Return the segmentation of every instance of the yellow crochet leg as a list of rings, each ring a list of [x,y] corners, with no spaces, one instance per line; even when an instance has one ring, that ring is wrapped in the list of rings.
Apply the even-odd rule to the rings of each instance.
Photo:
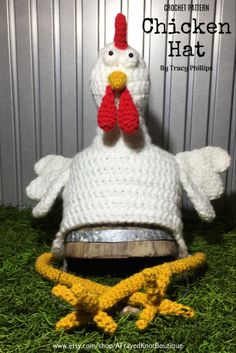
[[[44,277],[50,280],[52,280],[68,286],[68,285],[72,286],[74,284],[79,284],[83,286],[85,288],[89,289],[98,294],[100,294],[106,291],[109,287],[95,282],[90,280],[81,278],[66,272],[62,271],[51,266],[51,264],[55,259],[52,253],[45,253],[41,255],[36,259],[35,267],[37,272],[38,272]]]
[[[166,266],[161,269],[155,269],[151,268],[143,270],[144,282],[144,287],[148,297],[148,300],[154,305],[158,305],[164,296],[165,294],[170,281],[171,274],[171,270]]]
[[[206,262],[206,257],[204,253],[195,253],[195,254],[183,259],[179,259],[174,261],[167,264],[161,265],[160,266],[168,265],[170,267],[172,274],[177,274],[189,271],[190,270],[198,267]]]
[[[194,314],[194,310],[191,307],[180,304],[176,302],[173,302],[167,299],[164,299],[161,303],[158,310],[161,315],[173,315],[187,317],[193,317],[195,313]]]
[[[99,301],[99,305],[102,310],[107,310],[111,308],[124,298],[128,297],[132,294],[137,291],[142,287],[143,283],[143,276],[141,272],[123,280],[114,286],[108,289],[100,296]]]
[[[62,299],[63,299],[69,303],[73,306],[76,306],[78,301],[76,297],[70,289],[63,285],[59,284],[54,287],[53,286],[52,293],[53,295]]]
[[[156,271],[156,283],[159,290],[159,294],[162,299],[165,295],[169,284],[171,279],[172,274],[171,269],[167,266],[163,266],[162,270],[158,269],[158,271]]]
[[[148,324],[153,320],[157,312],[157,307],[154,306],[149,304],[148,295],[145,293],[139,292],[135,292],[129,299],[128,303],[131,305],[136,305],[134,306],[140,305],[144,307],[144,309],[140,312],[139,317],[139,318],[136,322],[136,326],[139,330],[143,330],[147,328]]]
[[[69,303],[74,306],[76,306],[85,311],[89,312],[93,312],[97,310],[98,308],[98,300],[96,295],[92,293],[90,293],[79,285],[77,284],[73,286],[71,287],[73,288],[67,288],[66,286],[58,284],[52,290],[52,294],[57,297],[59,297],[63,299]]]
[[[56,329],[59,330],[63,329],[66,330],[70,330],[70,329],[78,327],[78,326],[86,324],[88,320],[88,317],[81,312],[77,311],[74,311],[69,314],[61,319],[56,323]]]
[[[71,291],[76,298],[77,300],[77,306],[82,309],[86,312],[91,313],[96,312],[98,309],[98,296],[90,291],[89,291],[77,284],[76,284],[72,286]]]
[[[129,304],[133,306],[141,306],[145,307],[148,303],[147,294],[145,293],[140,292],[136,292],[130,296],[128,301],[128,305]]]
[[[171,273],[168,268],[163,268],[163,271],[155,271],[151,268],[143,270],[144,284],[144,288],[147,296],[143,296],[142,293],[136,296],[136,300],[145,307],[140,313],[139,318],[136,323],[136,327],[140,330],[146,329],[149,324],[154,318],[159,308],[162,299],[167,287],[169,283]],[[135,298],[133,296],[133,301]]]
[[[152,305],[146,305],[146,307],[141,311],[139,315],[139,319],[136,322],[136,326],[139,330],[143,330],[146,329],[149,324],[154,318],[157,312],[157,307],[156,307]]]
[[[145,291],[147,294],[147,300],[152,304],[157,304],[157,303],[160,299],[160,291],[157,285],[157,281],[156,274],[152,269],[147,269],[143,270],[144,283],[144,287]]]
[[[93,319],[97,326],[98,327],[105,332],[109,334],[113,334],[116,330],[117,329],[117,325],[112,318],[106,312],[99,310]]]
[[[61,319],[56,326],[57,328],[69,329],[80,325],[84,322],[93,319],[97,326],[105,332],[110,334],[115,332],[117,325],[111,317],[106,312],[106,311],[125,299],[129,304],[143,307],[136,325],[137,329],[144,330],[153,319],[157,313],[164,315],[181,315],[186,317],[190,317],[194,315],[194,311],[189,307],[169,300],[164,298],[169,283],[172,275],[182,273],[202,265],[205,261],[205,255],[201,253],[198,253],[185,259],[182,259],[149,268],[142,271],[122,281],[113,287],[104,286],[92,281],[81,278],[61,271],[49,265],[53,260],[52,254],[44,254],[39,257],[36,262],[36,267],[37,271],[47,278],[61,283],[52,289],[53,294],[65,300],[75,307],[78,310]],[[139,292],[140,289],[145,289],[145,293]]]

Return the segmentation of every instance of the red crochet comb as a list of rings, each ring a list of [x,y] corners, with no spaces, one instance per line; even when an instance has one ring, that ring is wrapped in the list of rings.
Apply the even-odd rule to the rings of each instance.
[[[121,13],[118,13],[115,19],[115,29],[114,42],[116,48],[125,50],[128,46],[127,41],[127,24],[125,16]]]

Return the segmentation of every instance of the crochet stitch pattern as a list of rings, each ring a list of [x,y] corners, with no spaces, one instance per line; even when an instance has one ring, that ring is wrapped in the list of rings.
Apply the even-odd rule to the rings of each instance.
[[[111,87],[107,86],[105,95],[102,100],[101,106],[99,107],[98,114],[98,124],[100,128],[107,132],[111,130],[115,127],[116,123],[116,114],[118,118],[118,122],[119,126],[125,133],[130,134],[134,133],[139,127],[139,115],[137,110],[133,102],[129,92],[126,88],[122,90],[120,96],[120,103],[117,112],[116,111],[115,101],[114,94]]]
[[[115,100],[114,95],[110,86],[107,86],[106,91],[106,93],[102,100],[101,106],[99,107],[98,114],[98,123],[99,127],[105,131],[109,131],[115,127],[116,123],[116,113]]]
[[[120,13],[116,16],[115,25],[115,30],[114,43],[117,48],[123,50],[127,48],[128,46],[126,36],[127,38],[127,25],[125,16],[121,13]]]
[[[119,126],[125,133],[130,134],[134,133],[138,128],[139,126],[139,115],[137,110],[133,102],[129,92],[127,89],[124,89],[122,93],[121,92],[120,102],[118,110],[118,118]]]
[[[167,288],[173,275],[177,275],[196,268],[206,263],[206,256],[202,253],[197,253],[184,259],[180,259],[145,269],[121,281],[112,287],[100,284],[93,281],[76,276],[54,268],[51,264],[55,259],[52,253],[44,253],[37,258],[35,268],[45,278],[59,283],[51,289],[53,295],[64,300],[76,308],[76,309],[58,321],[56,325],[57,330],[61,329],[68,330],[85,324],[92,321],[97,325],[97,327],[106,333],[111,334],[116,333],[117,325],[111,316],[107,312],[120,302],[126,300],[127,304],[135,306],[140,306],[142,309],[136,322],[136,328],[139,330],[144,330],[154,318],[156,314],[165,315],[173,315],[187,317],[194,317],[194,312],[191,307],[175,302],[165,298]]]

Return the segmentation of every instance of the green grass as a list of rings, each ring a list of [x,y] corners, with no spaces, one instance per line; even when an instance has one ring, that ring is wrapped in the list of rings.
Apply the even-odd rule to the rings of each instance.
[[[50,292],[54,284],[42,278],[33,270],[36,257],[42,253],[50,250],[50,244],[59,222],[60,217],[56,214],[50,214],[47,219],[36,221],[30,216],[30,210],[19,211],[13,208],[1,208],[0,209],[0,285],[0,352],[8,353],[27,352],[77,352],[79,348],[52,348],[56,344],[66,345],[83,344],[100,344],[100,348],[83,349],[79,352],[134,352],[134,348],[124,347],[124,343],[131,344],[137,344],[141,346],[136,352],[156,352],[223,353],[235,351],[235,322],[233,314],[235,299],[235,242],[236,230],[234,222],[226,217],[217,219],[213,224],[205,224],[197,220],[186,221],[185,228],[185,235],[191,252],[204,251],[207,256],[207,268],[189,274],[189,287],[186,292],[186,277],[179,277],[174,280],[168,292],[169,297],[195,308],[196,316],[190,320],[178,317],[157,317],[144,333],[138,332],[135,328],[135,318],[129,315],[121,317],[117,314],[114,318],[118,324],[117,333],[111,337],[104,334],[91,324],[68,333],[55,331],[54,326],[58,319],[67,314],[72,308],[67,303],[51,296]],[[118,280],[107,275],[97,279],[105,283],[113,283]],[[142,348],[142,344],[150,345],[155,343],[164,344],[165,348],[155,350],[147,346]],[[182,349],[167,348],[168,344],[183,345]],[[109,344],[114,344],[113,349],[109,348]]]

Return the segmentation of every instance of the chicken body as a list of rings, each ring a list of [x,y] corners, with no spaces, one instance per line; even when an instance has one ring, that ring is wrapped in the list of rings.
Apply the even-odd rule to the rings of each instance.
[[[69,231],[84,225],[102,224],[142,224],[165,228],[173,234],[179,247],[179,257],[189,256],[182,234],[181,207],[182,188],[184,189],[202,219],[208,221],[212,220],[215,214],[210,201],[219,197],[223,191],[223,184],[218,174],[227,169],[230,163],[230,158],[227,152],[217,147],[208,147],[188,152],[182,152],[175,156],[152,144],[144,120],[144,114],[150,87],[148,70],[143,60],[136,50],[127,45],[126,38],[126,23],[123,15],[119,14],[116,19],[116,32],[113,43],[107,45],[100,52],[91,73],[91,90],[98,109],[98,125],[96,137],[90,146],[70,159],[59,156],[50,155],[43,158],[35,165],[35,171],[38,177],[30,183],[26,190],[29,197],[40,201],[32,212],[36,216],[41,216],[47,213],[52,206],[57,196],[62,193],[63,203],[63,217],[60,229],[53,242],[52,251],[58,257],[64,257],[64,238]]]

